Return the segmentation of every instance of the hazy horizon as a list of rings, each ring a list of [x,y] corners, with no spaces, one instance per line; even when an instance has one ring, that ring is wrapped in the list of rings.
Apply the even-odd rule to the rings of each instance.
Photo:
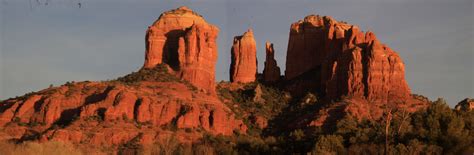
[[[339,21],[344,21],[358,26],[364,31],[372,31],[382,43],[386,44],[398,53],[404,61],[406,70],[405,76],[411,89],[412,93],[426,96],[433,100],[439,97],[445,98],[451,106],[467,97],[474,97],[474,48],[473,44],[474,24],[473,2],[469,0],[454,0],[447,2],[440,0],[352,0],[290,1],[276,0],[242,1],[234,2],[230,0],[218,1],[214,0],[169,2],[146,0],[130,2],[123,0],[39,0],[40,4],[33,0],[1,0],[0,13],[0,100],[47,88],[51,84],[58,86],[68,81],[101,80],[113,79],[139,69],[143,65],[145,50],[145,29],[154,22],[162,12],[185,5],[202,15],[208,22],[219,27],[218,45],[219,55],[216,67],[216,81],[229,80],[230,53],[233,37],[241,34],[249,28],[253,29],[257,45],[258,70],[262,73],[265,56],[264,45],[266,41],[273,42],[278,64],[284,73],[290,24],[311,14],[328,15]],[[77,3],[81,3],[80,9]]]

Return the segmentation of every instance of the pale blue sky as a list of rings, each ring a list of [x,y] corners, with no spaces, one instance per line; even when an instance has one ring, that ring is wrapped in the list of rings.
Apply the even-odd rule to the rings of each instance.
[[[276,58],[280,67],[284,69],[290,24],[310,14],[327,15],[360,26],[362,30],[375,32],[378,38],[400,54],[406,65],[406,78],[413,93],[425,95],[433,100],[439,97],[445,98],[452,105],[467,97],[474,97],[474,89],[473,4],[472,0],[310,0],[303,1],[287,0],[241,0],[237,1],[227,0],[197,0],[177,1],[139,0],[135,1],[123,0],[48,0],[48,5],[38,5],[35,0],[0,0],[0,100],[45,88],[51,84],[60,85],[68,81],[99,80],[113,79],[139,69],[143,63],[145,46],[144,39],[146,28],[157,19],[162,12],[186,5],[205,17],[208,22],[218,26],[221,30],[218,38],[219,56],[216,71],[217,80],[228,80],[231,47],[233,36],[239,35],[249,28],[253,28],[257,43],[259,71],[263,70],[264,54],[264,44],[267,40],[275,44]],[[77,5],[78,1],[83,5],[80,9]],[[44,4],[47,0],[38,0]]]

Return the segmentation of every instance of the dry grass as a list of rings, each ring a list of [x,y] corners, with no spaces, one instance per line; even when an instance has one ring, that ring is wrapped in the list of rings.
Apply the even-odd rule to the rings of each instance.
[[[80,149],[75,148],[72,144],[54,141],[44,142],[45,143],[31,142],[27,142],[20,144],[15,144],[8,142],[4,141],[0,141],[0,154],[5,155],[79,155],[83,153],[79,150]]]
[[[204,144],[189,144],[181,143],[177,140],[175,136],[171,136],[171,137],[166,138],[156,142],[153,144],[146,146],[144,146],[141,151],[140,149],[137,154],[164,155],[213,155],[215,154],[215,150],[212,146]]]

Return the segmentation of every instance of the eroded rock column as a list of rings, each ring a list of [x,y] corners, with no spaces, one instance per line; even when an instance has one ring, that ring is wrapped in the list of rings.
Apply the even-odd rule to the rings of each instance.
[[[254,82],[256,79],[257,70],[256,47],[256,43],[251,28],[241,36],[234,37],[233,45],[231,51],[231,55],[232,55],[231,59],[230,74],[230,81],[234,83],[245,83]]]
[[[272,83],[277,82],[280,78],[280,69],[277,64],[277,62],[274,57],[275,53],[273,46],[273,44],[269,42],[266,42],[265,48],[266,54],[266,59],[265,61],[263,73],[264,81],[268,83]]]

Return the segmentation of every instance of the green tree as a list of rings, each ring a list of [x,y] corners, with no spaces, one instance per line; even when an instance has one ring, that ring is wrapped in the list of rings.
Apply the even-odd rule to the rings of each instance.
[[[311,150],[311,154],[345,154],[345,148],[343,142],[344,140],[342,136],[338,135],[324,135],[320,137],[319,137],[312,151]]]

